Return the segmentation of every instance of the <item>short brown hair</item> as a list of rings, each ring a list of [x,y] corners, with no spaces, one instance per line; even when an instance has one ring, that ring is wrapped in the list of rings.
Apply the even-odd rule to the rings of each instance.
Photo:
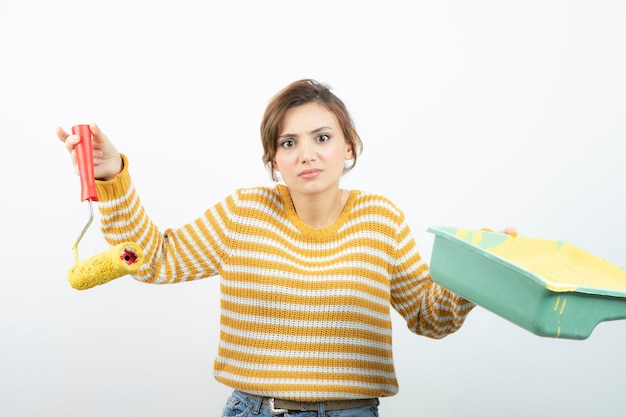
[[[277,181],[273,165],[273,161],[277,150],[277,141],[281,124],[287,111],[291,108],[313,102],[321,105],[334,114],[342,129],[345,138],[352,148],[353,158],[352,164],[348,165],[344,168],[344,174],[355,167],[357,156],[362,151],[362,142],[357,132],[352,119],[345,105],[336,95],[331,92],[329,87],[311,79],[303,79],[292,83],[277,93],[270,101],[265,111],[260,128],[261,138],[264,151],[262,159],[272,176],[272,180]]]

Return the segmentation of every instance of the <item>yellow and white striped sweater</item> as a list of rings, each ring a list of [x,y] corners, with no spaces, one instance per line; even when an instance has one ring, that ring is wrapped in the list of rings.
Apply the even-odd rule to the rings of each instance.
[[[402,212],[384,197],[354,190],[337,222],[324,229],[313,229],[299,219],[292,205],[288,189],[284,186],[241,189],[206,211],[204,215],[176,230],[169,229],[162,233],[148,218],[129,175],[128,160],[124,157],[124,169],[113,181],[97,182],[103,234],[111,245],[131,240],[137,242],[145,250],[145,263],[134,278],[147,283],[175,283],[219,275],[221,279],[221,329],[218,355],[214,363],[214,374],[217,380],[229,386],[252,394],[302,401],[380,397],[394,395],[398,390],[392,355],[391,305],[403,316],[412,332],[439,339],[458,329],[474,305],[437,285],[430,279],[428,267],[421,259]]]

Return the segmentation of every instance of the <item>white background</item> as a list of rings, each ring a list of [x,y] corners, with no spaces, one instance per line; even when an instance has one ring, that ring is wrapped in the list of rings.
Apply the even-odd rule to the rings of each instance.
[[[127,277],[87,291],[72,290],[65,279],[73,260],[71,245],[88,219],[87,203],[80,203],[79,185],[66,152],[54,133],[56,127],[96,121],[130,159],[133,176],[150,215],[163,227],[178,227],[238,187],[271,183],[262,165],[258,128],[265,105],[274,93],[296,79],[308,77],[329,83],[350,109],[366,148],[355,170],[344,179],[344,186],[386,194],[406,212],[424,257],[429,260],[433,237],[426,229],[434,225],[501,228],[512,223],[525,236],[565,240],[621,266],[626,266],[625,244],[626,60],[626,3],[620,0],[430,1],[241,1],[141,0],[83,1],[3,0],[0,4],[0,177],[2,181],[0,323],[0,413],[3,417],[58,416],[127,417],[218,416],[230,390],[213,381],[211,370],[218,338],[218,279],[168,286],[143,285]],[[623,413],[626,360],[626,320],[601,323],[586,341],[541,338],[478,307],[459,332],[439,342],[412,335],[394,314],[394,349],[401,393],[382,402],[381,416],[608,416]],[[107,249],[95,221],[79,248],[83,258]]]

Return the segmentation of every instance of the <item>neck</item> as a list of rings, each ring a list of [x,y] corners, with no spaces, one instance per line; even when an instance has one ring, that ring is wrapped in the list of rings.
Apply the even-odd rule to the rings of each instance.
[[[337,189],[330,190],[326,193],[322,194],[317,194],[313,196],[293,194],[290,191],[290,194],[294,208],[299,218],[308,225],[314,228],[323,228],[332,224],[340,215],[347,201],[349,193],[345,190]]]

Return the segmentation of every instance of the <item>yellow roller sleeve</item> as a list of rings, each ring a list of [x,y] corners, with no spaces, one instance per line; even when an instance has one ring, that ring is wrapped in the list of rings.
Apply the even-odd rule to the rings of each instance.
[[[105,251],[84,260],[76,262],[70,269],[68,273],[68,281],[73,288],[80,290],[88,289],[108,282],[112,280],[137,271],[143,262],[144,258],[143,251],[136,243],[130,242],[125,242],[112,247]]]

